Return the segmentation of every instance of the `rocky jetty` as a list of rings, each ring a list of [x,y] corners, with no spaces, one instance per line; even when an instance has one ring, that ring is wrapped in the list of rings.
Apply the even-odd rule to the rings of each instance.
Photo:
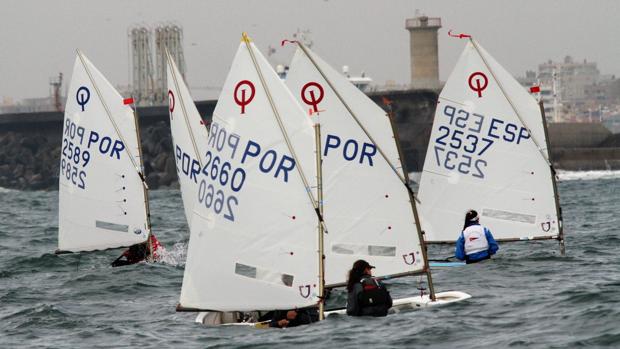
[[[58,186],[59,160],[61,149],[63,114],[58,112],[0,115],[0,187],[31,190],[56,190]],[[611,134],[602,124],[555,123],[548,125],[552,152],[551,157],[556,168],[571,170],[591,170],[620,169],[620,136]],[[375,93],[368,94],[377,104],[387,110],[391,109],[401,143],[408,171],[422,171],[437,101],[437,92],[428,90],[410,90]],[[148,185],[152,189],[167,187],[178,187],[178,183],[169,125],[168,106],[138,108],[145,170]],[[207,124],[213,112],[217,101],[200,101],[195,104]]]
[[[54,190],[58,187],[59,163],[61,147],[61,128],[35,128],[24,130],[12,130],[0,132],[0,187],[16,189],[39,190],[43,189]],[[164,120],[142,127],[141,134],[145,171],[149,187],[154,189],[162,187],[178,186],[175,164],[172,149],[172,143],[169,125]]]

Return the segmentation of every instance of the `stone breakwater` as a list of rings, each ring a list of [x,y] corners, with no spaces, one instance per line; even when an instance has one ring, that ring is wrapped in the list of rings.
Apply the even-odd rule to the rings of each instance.
[[[12,130],[0,133],[0,183],[0,187],[19,189],[39,190],[44,189],[56,189],[58,185],[59,161],[61,149],[61,136],[62,128],[58,128],[58,132],[52,132],[48,129],[36,128],[28,131],[18,130]],[[162,120],[142,128],[141,133],[145,171],[148,185],[152,188],[167,187],[178,185],[174,158],[172,151],[172,143],[169,125]]]
[[[0,115],[0,187],[33,190],[57,190],[61,147],[63,114],[56,112],[43,113]],[[593,170],[620,169],[620,137],[612,134],[600,124],[573,124],[549,124],[549,130],[552,152],[552,159],[556,168],[570,170]],[[369,95],[378,105],[385,107],[384,102],[390,101],[404,155],[406,166],[409,171],[422,171],[437,101],[437,93],[433,91],[413,90],[373,94]],[[177,175],[169,125],[168,107],[163,106],[140,108],[138,110],[146,178],[149,188],[178,187]],[[203,101],[195,103],[206,124],[210,120],[216,101]]]

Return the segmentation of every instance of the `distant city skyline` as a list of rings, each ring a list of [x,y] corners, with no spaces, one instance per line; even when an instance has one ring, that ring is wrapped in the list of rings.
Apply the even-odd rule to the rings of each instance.
[[[67,88],[77,48],[81,49],[114,85],[128,85],[130,81],[128,30],[133,25],[153,25],[163,22],[172,22],[183,26],[185,55],[187,64],[187,79],[195,99],[217,98],[217,91],[204,89],[222,86],[242,32],[247,31],[265,55],[270,47],[277,50],[272,57],[273,63],[288,64],[294,49],[279,46],[280,41],[300,29],[309,29],[314,45],[314,50],[339,70],[344,65],[348,65],[353,76],[365,71],[379,86],[390,80],[399,84],[409,84],[409,34],[404,25],[406,19],[414,16],[416,9],[431,17],[441,17],[443,27],[439,32],[440,80],[446,80],[464,45],[463,41],[447,37],[448,30],[471,34],[515,76],[523,76],[526,70],[536,70],[539,64],[548,60],[561,61],[568,54],[578,61],[596,62],[600,73],[620,76],[620,27],[618,23],[620,2],[611,0],[591,2],[572,0],[537,1],[529,0],[517,2],[484,0],[455,1],[427,0],[408,1],[334,0],[308,2],[280,0],[252,1],[200,1],[166,2],[158,0],[109,1],[103,2],[70,0],[62,1],[4,0],[0,19],[0,103],[5,96],[16,100],[49,96],[49,79],[63,72]]]

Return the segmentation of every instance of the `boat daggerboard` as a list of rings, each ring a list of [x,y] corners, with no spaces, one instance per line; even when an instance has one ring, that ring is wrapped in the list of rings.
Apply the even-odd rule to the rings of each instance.
[[[124,247],[146,241],[149,236],[145,192],[140,174],[141,169],[134,113],[130,106],[125,104],[125,100],[85,56],[78,52],[66,101],[60,162],[59,187],[59,231],[58,252],[79,252]]]
[[[167,71],[168,91],[170,123],[175,161],[186,218],[190,227],[194,204],[195,205],[199,187],[199,175],[205,162],[205,156],[207,149],[208,132],[200,115],[194,103],[188,88],[171,56],[167,52]]]
[[[285,309],[316,305],[318,300],[318,219],[310,196],[313,189],[305,185],[294,156],[287,145],[270,103],[283,115],[287,115],[284,125],[297,153],[314,153],[314,142],[312,124],[266,60],[252,43],[241,42],[215,109],[209,133],[205,162],[198,179],[199,186],[191,222],[189,246],[179,306],[179,310],[243,311]],[[250,54],[249,47],[254,52],[255,62]]]
[[[420,184],[419,193],[421,222],[428,242],[445,242],[454,243],[462,230],[465,214],[468,209],[474,209],[478,211],[482,223],[490,229],[497,240],[516,240],[558,238],[560,227],[553,187],[553,175],[549,160],[543,121],[538,103],[526,90],[475,41],[469,40],[439,97]]]
[[[398,171],[403,171],[391,124],[385,112],[343,76],[310,50],[298,47],[286,78],[286,83],[301,105],[306,108],[306,117],[320,123],[322,139],[323,202],[324,218],[329,230],[325,236],[325,278],[327,286],[341,285],[346,282],[348,271],[357,259],[365,259],[375,266],[374,275],[381,276],[420,273],[425,269],[425,261],[408,192],[400,178],[395,174],[391,164],[396,164]],[[372,141],[358,124],[338,97],[336,91],[362,124],[371,133]],[[377,145],[382,149],[389,162],[379,153]],[[313,162],[313,157],[308,156],[305,160]]]

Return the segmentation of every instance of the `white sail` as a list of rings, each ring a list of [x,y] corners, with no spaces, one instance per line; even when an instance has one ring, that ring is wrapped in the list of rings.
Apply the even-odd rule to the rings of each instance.
[[[403,172],[393,131],[388,115],[362,92],[314,53],[306,49],[311,58],[298,47],[287,75],[286,83],[301,105],[307,109],[306,117],[321,123],[324,218],[329,230],[325,236],[325,275],[326,285],[336,285],[346,282],[348,271],[357,259],[366,259],[376,267],[375,274],[381,276],[419,272],[425,269],[425,262],[408,191],[399,177]],[[347,109],[347,105],[370,134],[369,138]],[[314,161],[314,156],[307,155],[305,161]],[[384,158],[378,148],[384,151]],[[337,92],[346,105],[338,98]]]
[[[205,162],[205,156],[207,149],[207,142],[208,132],[196,107],[189,91],[175,63],[168,53],[167,58],[167,73],[170,123],[175,161],[186,218],[190,227],[193,208],[195,204],[199,187],[199,175]]]
[[[191,232],[179,308],[225,311],[239,311],[285,309],[315,305],[318,299],[318,219],[311,199],[312,189],[305,186],[293,155],[286,143],[270,103],[283,115],[287,115],[285,127],[296,151],[300,153],[312,152],[314,145],[311,123],[266,60],[251,43],[242,42],[236,54],[216,107],[210,129],[204,166],[199,179],[199,189],[191,222]],[[256,58],[254,63],[247,46],[252,49]],[[262,72],[262,81],[256,67]],[[305,175],[314,176],[313,172]]]
[[[463,227],[465,213],[469,209],[476,209],[481,217],[481,223],[489,227],[496,239],[509,240],[558,237],[559,227],[551,172],[541,111],[535,99],[475,41],[470,40],[440,94],[425,161],[419,191],[421,223],[428,242],[455,242]]]
[[[124,99],[84,55],[78,52],[66,103],[60,162],[59,189],[59,252],[87,251],[128,246],[146,241],[149,233],[148,229],[143,182],[139,174],[141,170],[134,113],[130,106],[124,104]]]

